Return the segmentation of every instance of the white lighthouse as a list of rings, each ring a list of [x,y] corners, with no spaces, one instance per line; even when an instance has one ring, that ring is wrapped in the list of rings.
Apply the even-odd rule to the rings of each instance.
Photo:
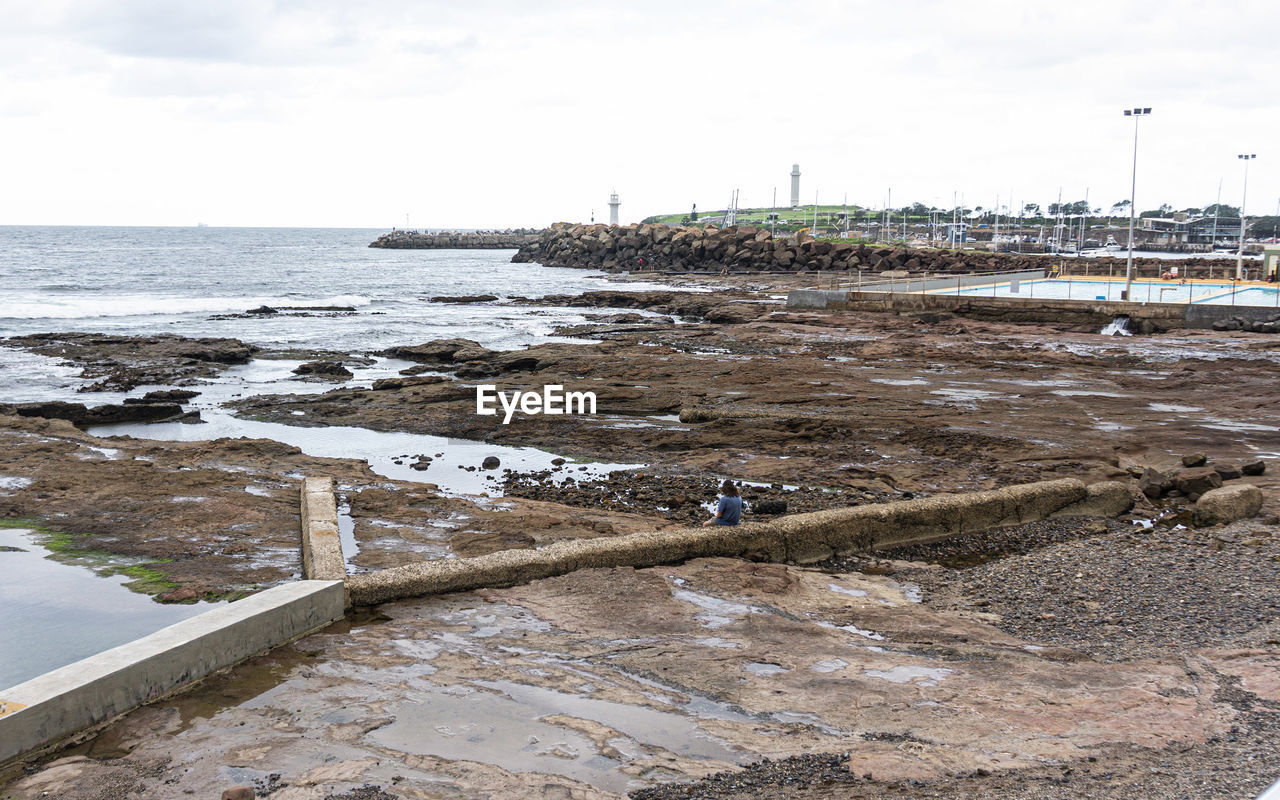
[[[798,164],[794,164],[790,174],[791,178],[791,207],[795,208],[800,205],[800,170]]]
[[[611,193],[609,201],[609,220],[610,224],[615,226],[619,224],[619,210],[620,202],[618,194],[615,191]]]

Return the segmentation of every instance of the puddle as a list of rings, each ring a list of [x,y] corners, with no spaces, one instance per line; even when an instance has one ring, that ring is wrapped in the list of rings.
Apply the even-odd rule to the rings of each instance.
[[[387,709],[396,721],[367,735],[375,743],[404,752],[493,764],[510,771],[558,774],[585,782],[603,790],[622,793],[641,784],[618,768],[644,747],[658,748],[689,758],[738,764],[744,756],[699,729],[695,721],[682,714],[640,707],[506,681],[483,681],[476,684],[490,691],[469,687],[440,688],[425,693],[421,702],[399,703]],[[609,741],[606,755],[589,737],[574,729],[543,720],[558,715],[593,721],[623,734],[622,748]]]
[[[952,674],[954,670],[943,668],[934,668],[900,665],[887,670],[864,670],[863,675],[882,679],[898,684],[913,683],[919,686],[935,686],[948,675]]]
[[[0,608],[4,608],[3,645],[0,649],[0,688],[12,686],[76,661],[152,633],[215,607],[220,603],[177,605],[156,603],[150,596],[134,592],[122,585],[134,579],[126,575],[102,576],[83,566],[61,563],[48,557],[52,552],[40,544],[41,535],[28,529],[0,529],[0,567],[6,577],[0,583]]]
[[[1097,390],[1081,390],[1059,389],[1050,391],[1051,394],[1066,397],[1087,397],[1092,396],[1114,398],[1128,398],[1130,395],[1119,393]]]
[[[704,611],[694,616],[705,628],[718,628],[723,627],[751,613],[756,613],[758,609],[747,605],[714,597],[683,589],[676,589],[671,593],[675,599],[695,605]]]
[[[904,379],[872,378],[870,382],[886,385],[895,386],[922,386],[929,385],[929,381],[920,378]]]
[[[860,636],[869,639],[877,641],[884,641],[884,636],[876,632],[859,628],[853,625],[836,625],[833,623],[819,620],[815,622],[818,626],[834,630],[840,630]]]
[[[829,583],[827,587],[830,591],[849,596],[860,597],[868,596],[868,591],[857,589],[852,589],[841,586],[835,583]]]
[[[789,672],[790,670],[777,664],[758,662],[752,662],[744,665],[742,669],[756,676],[766,677]]]
[[[343,502],[337,506],[339,536],[347,574],[365,571],[364,569],[353,564],[352,560],[358,555],[360,547],[354,533],[355,523],[351,516],[349,503]]]
[[[839,671],[848,667],[849,663],[837,657],[830,659],[820,660],[811,665],[810,669],[815,672],[825,674]]]
[[[999,393],[986,390],[955,388],[944,388],[930,391],[929,394],[940,396],[952,401],[959,402],[968,402],[993,398],[1001,396]]]
[[[1149,403],[1148,408],[1153,411],[1165,413],[1190,413],[1204,411],[1201,407],[1174,404],[1158,403]]]
[[[20,476],[10,476],[0,475],[0,490],[9,492],[24,489],[32,484],[32,479]]]
[[[201,441],[241,437],[270,439],[298,447],[309,456],[364,459],[378,475],[407,482],[436,484],[445,495],[476,495],[485,492],[492,496],[501,496],[501,470],[507,468],[519,471],[550,471],[555,454],[529,447],[511,447],[470,440],[415,434],[376,431],[353,427],[300,427],[238,418],[221,411],[205,412],[206,424],[160,423],[132,423],[93,427],[88,431],[98,437],[120,436],[167,441]],[[591,462],[572,464],[575,478],[604,478],[612,471],[638,468],[633,464]],[[417,471],[409,466],[414,459],[404,459],[405,454],[426,454],[435,457],[428,471]],[[487,456],[497,456],[501,461],[501,469],[481,470],[479,465]]]
[[[1280,432],[1280,427],[1273,426],[1256,423],[1248,423],[1214,418],[1210,418],[1206,421],[1198,423],[1199,427],[1234,432]]]

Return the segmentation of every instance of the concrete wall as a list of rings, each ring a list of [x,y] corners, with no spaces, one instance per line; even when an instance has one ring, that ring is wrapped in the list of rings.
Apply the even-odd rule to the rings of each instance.
[[[367,605],[408,597],[521,583],[568,573],[583,568],[627,566],[645,567],[702,557],[748,555],[774,561],[812,562],[840,553],[878,549],[972,533],[989,527],[1037,520],[1059,514],[1118,515],[1133,505],[1127,486],[1115,482],[1088,486],[1076,479],[1063,479],[966,494],[941,496],[901,502],[861,506],[784,517],[772,523],[656,531],[621,536],[559,542],[538,550],[510,550],[473,558],[425,561],[347,578],[347,588],[352,604]]]
[[[301,489],[302,556],[304,577],[313,580],[343,580],[346,575],[345,561],[341,547],[335,496],[332,479],[327,477],[309,477],[304,479]]]
[[[278,586],[188,619],[150,635],[32,679],[0,693],[0,764],[26,752],[57,744],[76,733],[108,721],[117,716],[262,651],[268,650],[328,625],[344,616],[344,593],[341,581],[300,581]]]

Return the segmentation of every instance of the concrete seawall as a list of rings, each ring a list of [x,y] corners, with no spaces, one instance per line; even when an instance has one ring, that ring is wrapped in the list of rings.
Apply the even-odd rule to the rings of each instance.
[[[0,692],[0,764],[26,752],[57,745],[74,734],[106,722],[138,706],[179,689],[218,670],[322,628],[344,616],[344,589],[340,581],[300,581],[278,586],[183,621],[145,637],[82,660]]]
[[[395,231],[381,236],[368,246],[372,248],[389,249],[519,249],[536,240],[537,231],[520,230],[518,231],[453,233],[454,232],[422,233],[415,231]]]
[[[702,557],[747,555],[773,561],[814,562],[838,553],[873,550],[961,535],[1000,525],[1009,525],[1069,514],[1116,516],[1133,505],[1128,487],[1119,483],[1086,484],[1071,478],[979,492],[786,516],[772,523],[753,523],[736,526],[654,531],[623,536],[558,542],[540,550],[509,550],[473,558],[425,561],[347,578],[351,604],[370,605],[407,597],[517,584],[568,573],[579,569],[622,566],[645,567]]]
[[[343,580],[346,576],[345,559],[341,548],[336,501],[332,479],[327,477],[310,477],[304,479],[301,489],[300,506],[302,533],[301,539],[303,576],[311,580]]]

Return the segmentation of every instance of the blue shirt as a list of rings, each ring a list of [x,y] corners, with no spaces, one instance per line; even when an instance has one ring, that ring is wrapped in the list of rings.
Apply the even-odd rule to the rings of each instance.
[[[736,497],[720,496],[717,507],[717,524],[722,525],[736,525],[740,522],[742,506],[742,497]]]

